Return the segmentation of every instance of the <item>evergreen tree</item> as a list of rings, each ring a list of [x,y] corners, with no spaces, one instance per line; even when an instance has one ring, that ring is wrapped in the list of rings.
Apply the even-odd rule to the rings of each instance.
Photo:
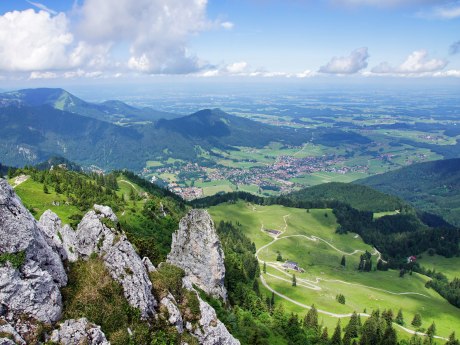
[[[333,334],[331,338],[330,345],[342,345],[342,341],[340,319],[339,319],[337,323],[336,327]]]
[[[270,302],[271,308],[272,309],[273,309],[275,304],[275,295],[273,291],[272,293]]]
[[[395,330],[392,326],[391,324],[389,325],[388,325],[384,333],[381,345],[396,345],[398,344],[396,331]]]
[[[266,263],[264,260],[263,267],[263,273],[266,274]]]
[[[254,279],[253,284],[253,291],[255,292],[257,296],[260,296],[260,292],[259,285],[257,279]]]
[[[382,313],[382,316],[385,320],[388,326],[392,326],[391,325],[393,321],[393,311],[390,309],[386,310],[385,309]]]
[[[427,337],[433,338],[436,333],[436,324],[435,326],[434,320],[431,325],[428,328],[426,332],[426,334],[429,336]]]
[[[320,339],[322,344],[327,344],[328,342],[329,337],[328,334],[328,329],[329,328],[325,327],[324,328],[321,335]]]
[[[453,332],[449,337],[449,338],[445,345],[460,345],[460,343],[455,337],[455,332]]]
[[[306,315],[304,319],[304,326],[308,329],[312,329],[316,331],[316,333],[319,329],[318,318],[318,313],[316,308],[314,304],[311,307],[311,308]]]
[[[345,328],[345,332],[346,336],[348,334],[350,338],[350,339],[358,337],[360,328],[360,319],[357,313],[355,312],[353,312],[353,313],[348,324]]]
[[[409,342],[409,345],[422,345],[422,341],[420,337],[416,334],[414,334],[411,338]]]
[[[401,309],[399,309],[397,316],[395,320],[396,323],[400,325],[404,325],[404,323],[403,314]]]
[[[346,263],[345,255],[343,255],[341,261],[341,266],[345,267]]]
[[[415,327],[420,327],[422,325],[422,321],[421,316],[419,313],[416,313],[414,316],[413,321],[412,319],[411,325]]]
[[[48,188],[46,184],[44,184],[43,187],[43,191],[45,194],[49,194],[49,192]]]
[[[295,287],[296,287],[297,283],[296,282],[296,278],[295,274],[293,274],[292,279],[292,286]]]
[[[283,261],[283,260],[282,256],[280,252],[278,252],[276,260],[279,261]]]

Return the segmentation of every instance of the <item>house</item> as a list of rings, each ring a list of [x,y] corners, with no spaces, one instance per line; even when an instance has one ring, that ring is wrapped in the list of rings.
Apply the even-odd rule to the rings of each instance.
[[[294,270],[298,271],[300,270],[297,262],[293,262],[293,261],[286,260],[284,264],[283,263],[283,267],[290,269],[294,269]]]
[[[407,259],[407,263],[415,263],[417,259],[416,256],[409,256]]]

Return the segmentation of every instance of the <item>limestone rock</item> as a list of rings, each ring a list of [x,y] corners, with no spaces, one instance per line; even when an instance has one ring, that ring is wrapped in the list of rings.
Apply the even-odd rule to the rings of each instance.
[[[79,258],[75,252],[76,233],[69,225],[62,226],[61,220],[55,213],[50,210],[46,210],[40,218],[39,224],[49,245],[59,254],[62,260],[69,260],[70,262],[74,262]]]
[[[5,344],[16,344],[25,345],[26,343],[24,340],[12,326],[2,318],[0,318],[0,334],[1,334],[3,338],[0,338],[0,345]],[[9,339],[10,343],[6,341]],[[9,338],[5,338],[6,335]]]
[[[24,263],[17,270],[9,262],[0,267],[0,304],[6,306],[10,315],[24,314],[42,322],[50,323],[58,320],[61,314],[62,304],[59,288],[66,285],[67,277],[63,265],[59,256],[46,241],[42,232],[34,218],[23,205],[5,179],[0,179],[0,254],[6,253],[19,254],[24,251],[25,257]]]
[[[183,333],[183,321],[179,308],[177,307],[177,303],[174,297],[171,293],[168,293],[168,296],[164,297],[160,302],[160,304],[164,306],[168,311],[169,319],[168,317],[168,322],[172,325],[174,325],[179,333]]]
[[[207,345],[238,345],[241,343],[231,335],[224,324],[218,319],[215,310],[206,302],[202,300],[196,290],[193,288],[192,283],[188,277],[184,277],[183,280],[183,286],[189,290],[196,293],[199,301],[200,313],[199,327],[195,327],[189,322],[186,323],[186,328],[191,334],[197,338],[200,344]]]
[[[156,272],[157,270],[148,257],[144,257],[142,260],[143,263],[145,267],[149,273]]]
[[[112,278],[121,284],[124,290],[124,294],[130,305],[140,309],[143,319],[155,315],[155,307],[157,303],[151,292],[152,285],[146,268],[144,263],[135,251],[132,245],[123,233],[120,233],[104,224],[104,218],[108,219],[116,225],[117,220],[116,216],[109,207],[95,205],[95,211],[89,211],[83,218],[76,231],[75,249],[80,258],[87,258],[93,253],[97,253],[103,260]]]
[[[87,318],[82,318],[77,320],[72,319],[66,321],[59,325],[59,329],[53,330],[51,337],[51,341],[59,344],[68,345],[78,345],[82,344],[95,345],[107,345],[111,344],[107,340],[104,333],[101,331],[100,327],[88,322]]]
[[[224,286],[225,269],[224,262],[224,254],[212,220],[208,212],[204,210],[199,210],[195,209],[190,211],[185,217],[181,219],[178,230],[173,234],[171,251],[167,258],[168,262],[183,269],[193,284],[195,284],[210,295],[226,300],[227,296],[227,292]]]
[[[14,342],[11,340],[7,338],[0,338],[0,345],[16,345],[15,342]]]

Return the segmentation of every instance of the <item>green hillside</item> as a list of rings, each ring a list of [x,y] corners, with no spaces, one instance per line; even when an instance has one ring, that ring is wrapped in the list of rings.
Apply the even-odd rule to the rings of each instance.
[[[389,194],[398,196],[409,202],[418,209],[439,215],[456,226],[460,226],[460,159],[449,159],[430,162],[419,163],[397,170],[374,176],[361,180],[356,181],[355,183],[368,186]]]
[[[460,315],[457,308],[451,305],[436,292],[425,287],[428,277],[416,273],[399,276],[399,270],[375,270],[379,255],[378,251],[363,242],[360,236],[354,233],[340,235],[335,232],[337,225],[334,215],[329,209],[297,209],[277,205],[263,206],[238,201],[236,204],[224,204],[210,208],[210,212],[216,222],[225,221],[237,221],[241,230],[255,243],[262,270],[264,261],[266,265],[266,273],[262,273],[261,281],[276,293],[277,297],[286,301],[285,307],[295,312],[306,311],[313,304],[320,310],[319,317],[326,326],[332,327],[340,316],[344,318],[354,311],[361,312],[365,309],[369,315],[372,310],[392,309],[395,316],[401,307],[406,322],[405,327],[415,329],[409,324],[416,312],[421,314],[423,322],[421,328],[426,329],[434,320],[437,325],[438,335],[446,337],[460,325]],[[360,272],[358,268],[361,255],[367,251],[370,253],[374,268],[369,272]],[[305,272],[299,272],[283,266],[284,260],[295,261]],[[335,297],[342,293],[346,300],[345,304],[338,303]],[[292,274],[296,274],[297,286],[292,286]],[[395,325],[401,337],[405,336],[405,331]],[[276,235],[270,234],[268,230],[280,232]],[[345,257],[345,266],[341,265],[342,257]]]

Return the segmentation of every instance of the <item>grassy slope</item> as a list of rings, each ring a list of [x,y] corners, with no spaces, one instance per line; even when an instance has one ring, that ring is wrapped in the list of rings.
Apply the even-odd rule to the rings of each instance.
[[[44,212],[49,209],[56,213],[61,219],[64,224],[70,223],[69,216],[79,212],[78,208],[74,206],[64,204],[66,197],[62,195],[57,194],[52,187],[48,186],[49,193],[45,194],[43,190],[43,184],[32,180],[33,179],[29,179],[22,183],[15,188],[15,191],[29,210],[32,210],[35,218],[39,219]],[[53,201],[60,201],[60,206],[54,206]],[[14,183],[10,180],[10,184],[14,185]]]
[[[447,258],[438,255],[430,256],[426,253],[424,253],[421,259],[418,259],[419,264],[424,267],[428,269],[433,269],[446,275],[450,281],[455,278],[460,278],[460,257]]]
[[[267,262],[276,262],[277,251],[281,252],[283,258],[297,261],[307,272],[297,274],[298,286],[294,288],[290,284],[292,272],[281,272],[272,267],[266,268],[268,273],[287,279],[287,282],[265,275],[264,276],[268,284],[277,291],[306,305],[314,304],[320,309],[337,313],[350,313],[356,311],[391,308],[395,313],[402,305],[405,319],[408,325],[416,312],[422,313],[423,327],[427,328],[434,319],[439,334],[446,337],[454,330],[460,328],[460,312],[434,291],[423,287],[428,278],[417,274],[408,275],[401,279],[396,271],[361,273],[356,270],[360,253],[346,256],[346,269],[340,266],[341,254],[322,241],[313,241],[300,237],[291,237],[277,240],[273,245],[260,251],[259,258]],[[336,223],[331,210],[310,210],[309,214],[305,210],[275,206],[257,206],[240,202],[233,205],[224,204],[212,207],[210,211],[215,221],[223,220],[240,222],[244,231],[255,243],[258,249],[271,242],[272,238],[260,230],[262,223],[265,228],[281,230],[285,227],[283,216],[290,215],[286,219],[288,227],[283,236],[296,235],[317,236],[329,242],[342,251],[350,253],[356,249],[374,251],[371,247],[363,243],[361,239],[353,234],[341,235],[335,234]],[[316,285],[322,289],[317,291],[300,286],[302,280],[315,281],[317,277],[323,280]],[[347,302],[344,306],[335,301],[335,296],[339,293],[344,294]],[[397,295],[378,290],[382,289],[397,293],[414,292],[426,295]],[[288,302],[287,308],[299,313],[299,307]],[[325,321],[331,317],[323,316],[326,324],[334,324],[336,321]],[[343,280],[349,284],[331,280]],[[374,255],[373,260],[375,267],[376,259]],[[328,217],[323,216],[327,213]]]

